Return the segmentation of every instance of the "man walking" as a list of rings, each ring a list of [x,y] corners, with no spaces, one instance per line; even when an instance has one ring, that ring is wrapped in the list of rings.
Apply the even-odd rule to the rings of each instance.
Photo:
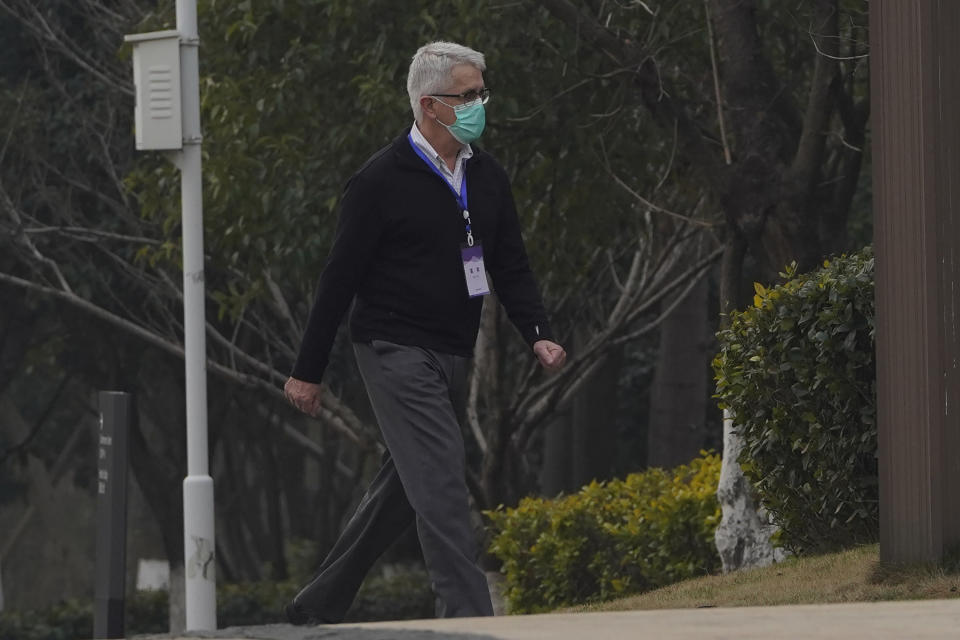
[[[413,57],[406,84],[416,123],[400,137],[370,158],[348,181],[342,200],[337,231],[291,377],[285,385],[286,396],[298,409],[315,416],[321,404],[320,383],[338,326],[351,303],[350,331],[358,365],[387,448],[380,470],[315,577],[286,608],[287,619],[294,624],[336,623],[342,621],[364,578],[378,557],[410,524],[415,522],[425,562],[438,600],[438,615],[448,617],[493,615],[485,575],[477,565],[477,544],[471,527],[463,439],[452,400],[463,387],[479,326],[483,296],[489,293],[487,273],[510,318],[545,369],[559,369],[567,355],[553,340],[538,288],[530,270],[507,174],[491,156],[471,144],[483,131],[490,92],[483,83],[484,55],[461,45],[438,41],[421,47]]]

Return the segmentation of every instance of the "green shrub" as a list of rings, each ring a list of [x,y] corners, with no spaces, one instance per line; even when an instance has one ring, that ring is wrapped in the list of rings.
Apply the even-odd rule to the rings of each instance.
[[[347,615],[347,620],[356,622],[428,618],[434,615],[434,598],[426,572],[420,567],[396,567],[390,576],[371,575],[364,582]],[[270,624],[284,621],[281,614],[283,606],[292,600],[302,586],[300,582],[287,581],[226,584],[218,588],[218,627]]]
[[[512,613],[529,613],[636,592],[717,570],[721,564],[712,539],[721,514],[716,495],[720,466],[719,455],[705,453],[702,457],[668,472],[657,468],[605,483],[591,483],[576,494],[556,499],[526,498],[515,508],[485,512],[491,522],[493,537],[490,552],[502,562],[508,606]]]
[[[365,581],[346,617],[347,622],[356,622],[432,618],[435,614],[435,599],[426,570],[421,567],[400,567],[388,576],[372,576]]]
[[[434,598],[426,572],[421,568],[396,567],[390,576],[371,575],[364,582],[347,615],[347,620],[357,622],[427,618],[434,616]],[[284,621],[281,614],[283,606],[292,600],[302,586],[300,581],[225,584],[218,589],[218,627],[270,624]]]
[[[298,586],[291,581],[278,582],[262,581],[256,582],[225,584],[218,585],[217,600],[217,619],[218,627],[257,625],[277,623],[282,621],[282,607],[291,601],[298,591]]]
[[[166,633],[169,629],[169,614],[168,595],[165,590],[148,590],[146,591],[138,591],[126,600],[125,615],[125,630],[127,635],[142,634],[153,634]]]
[[[42,610],[30,611],[4,611],[0,616],[0,640],[74,640],[93,637],[93,612],[92,603],[70,600]]]
[[[780,529],[779,544],[795,552],[820,552],[876,539],[878,530],[877,440],[875,411],[874,316],[873,255],[869,248],[856,255],[842,257],[809,274],[797,276],[793,267],[781,276],[788,282],[769,290],[758,284],[753,308],[731,314],[729,329],[719,331],[720,351],[713,363],[720,407],[729,409],[745,444],[740,461],[746,475],[753,481],[762,502]]]
[[[347,617],[351,621],[393,620],[432,617],[434,613],[434,599],[426,573],[421,567],[396,569],[391,576],[372,576],[365,581]],[[0,613],[0,640],[74,640],[93,637],[93,601],[72,600],[41,609],[26,611],[11,610]],[[301,585],[292,581],[279,582],[225,583],[217,586],[217,623],[220,628],[283,622],[282,607],[292,599]],[[168,595],[167,591],[140,591],[126,599],[126,635],[166,633],[169,628]]]
[[[42,609],[32,610],[9,610],[0,614],[0,640],[74,640],[93,637],[94,615],[93,601],[71,599]],[[138,592],[126,600],[126,612],[125,630],[128,634],[165,633],[168,629],[167,594],[162,591]]]

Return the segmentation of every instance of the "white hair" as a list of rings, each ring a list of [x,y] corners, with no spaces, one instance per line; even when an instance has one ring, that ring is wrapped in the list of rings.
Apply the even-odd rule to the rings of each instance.
[[[459,65],[468,64],[483,72],[486,68],[484,55],[472,49],[455,43],[439,41],[423,45],[413,56],[407,79],[407,90],[416,122],[420,122],[422,118],[422,110],[419,101],[422,96],[446,92],[450,85],[453,68]]]

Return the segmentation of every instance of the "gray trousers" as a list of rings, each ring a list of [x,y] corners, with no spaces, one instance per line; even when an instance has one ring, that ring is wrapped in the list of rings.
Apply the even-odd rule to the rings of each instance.
[[[384,551],[414,522],[438,604],[439,617],[489,616],[494,615],[485,576],[476,563],[477,545],[470,519],[463,438],[454,407],[454,398],[465,386],[468,358],[376,340],[369,344],[354,344],[357,362],[387,448],[380,468],[357,509],[319,569],[317,577],[295,597],[296,604],[328,623],[342,621],[366,574]]]

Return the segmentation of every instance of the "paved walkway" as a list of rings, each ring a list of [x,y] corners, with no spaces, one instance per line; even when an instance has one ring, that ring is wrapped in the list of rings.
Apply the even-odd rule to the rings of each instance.
[[[310,627],[275,625],[230,628],[213,632],[187,634],[177,638],[215,638],[225,640],[610,640],[618,639],[691,640],[735,639],[740,640],[814,640],[827,639],[910,640],[960,638],[960,599],[899,602],[671,610],[522,616],[386,622]],[[138,640],[169,638],[173,636],[138,636]]]

